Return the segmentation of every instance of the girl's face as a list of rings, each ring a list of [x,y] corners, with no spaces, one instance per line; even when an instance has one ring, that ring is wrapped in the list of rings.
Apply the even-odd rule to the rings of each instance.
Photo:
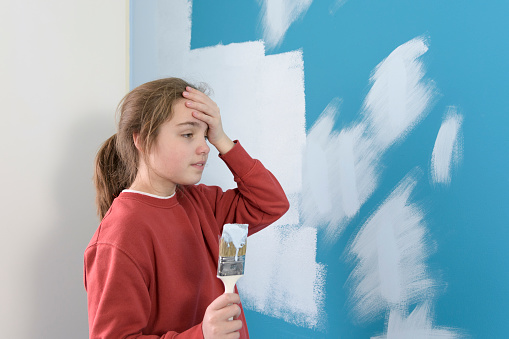
[[[186,185],[196,184],[200,181],[210,149],[207,143],[206,137],[208,129],[208,125],[204,122],[195,118],[191,114],[192,110],[184,105],[185,100],[177,100],[173,107],[174,111],[171,119],[160,126],[158,135],[150,152],[149,157],[151,186],[162,192],[173,193],[177,184]]]

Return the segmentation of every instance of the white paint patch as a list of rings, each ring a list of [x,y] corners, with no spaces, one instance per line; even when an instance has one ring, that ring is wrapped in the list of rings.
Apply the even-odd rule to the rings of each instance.
[[[304,180],[302,209],[306,227],[325,227],[325,240],[330,244],[335,242],[347,224],[357,213],[378,186],[378,179],[382,171],[380,166],[383,155],[389,147],[402,140],[409,131],[427,115],[435,87],[431,81],[424,80],[423,64],[417,59],[428,50],[425,37],[418,37],[398,47],[383,61],[375,69],[371,78],[372,87],[365,99],[362,110],[363,119],[338,133],[333,131],[340,101],[334,98],[308,133],[304,157]]]
[[[330,143],[329,141],[339,104],[339,100],[333,100],[324,111],[318,120],[309,132],[306,143],[303,164],[303,174],[304,182],[302,204],[302,208],[307,216],[306,223],[311,226],[315,226],[320,223],[327,221],[325,217],[333,214],[337,201],[333,195],[337,191],[332,188],[328,167],[330,157],[329,150]]]
[[[360,208],[359,194],[357,185],[355,163],[356,165],[356,159],[354,149],[357,143],[357,139],[355,133],[343,132],[338,137],[338,145],[337,152],[338,158],[343,160],[337,163],[338,171],[336,174],[337,178],[342,184],[340,193],[342,198],[344,211],[347,218],[354,217]]]
[[[369,129],[375,142],[381,150],[385,150],[394,143],[399,140],[426,116],[435,87],[433,82],[424,80],[423,64],[419,59],[428,49],[425,38],[418,37],[398,47],[383,61],[377,66],[371,77],[372,87],[366,97],[363,109]]]
[[[193,82],[205,81],[213,90],[212,98],[221,109],[223,128],[232,139],[238,139],[253,157],[259,159],[278,178],[290,201],[290,211],[272,226],[249,238],[249,245],[247,249],[245,275],[238,285],[245,307],[304,327],[317,328],[323,323],[323,304],[325,267],[316,262],[316,228],[301,227],[299,208],[302,190],[303,153],[306,140],[305,123],[304,68],[302,50],[266,56],[263,41],[248,42],[189,50],[191,35],[191,0],[158,1],[159,18],[157,28],[159,52],[159,76],[178,76]],[[202,182],[219,186],[225,189],[235,187],[232,177],[223,162],[211,150]],[[288,2],[286,9],[302,11]],[[287,14],[288,19],[295,14]]]
[[[262,6],[262,14],[263,36],[268,48],[273,48],[281,44],[288,29],[291,25],[294,22],[305,14],[312,2],[312,0],[261,0]]]
[[[451,180],[451,169],[452,165],[458,165],[462,154],[462,147],[460,135],[460,131],[463,117],[458,114],[455,107],[449,107],[448,111],[440,128],[437,136],[432,154],[431,163],[431,171],[432,179],[434,184],[450,184]]]
[[[304,183],[302,203],[302,210],[306,226],[312,227],[325,226],[327,231],[328,239],[336,239],[338,235],[338,228],[357,213],[361,204],[374,189],[375,175],[374,171],[375,167],[371,165],[375,154],[369,151],[369,141],[364,136],[364,124],[359,124],[349,129],[345,129],[338,133],[332,131],[337,113],[339,109],[339,100],[333,99],[309,132],[304,155]]]
[[[409,198],[411,193],[417,182],[414,174],[409,174],[398,186],[378,209],[361,228],[349,248],[349,255],[357,263],[348,280],[352,290],[351,301],[355,318],[359,322],[364,322],[372,320],[382,315],[386,310],[403,308],[410,304],[419,302],[433,295],[434,282],[428,277],[425,262],[428,256],[425,237],[426,231],[423,218],[423,212],[414,204],[410,203]]]
[[[325,266],[316,262],[317,229],[313,228],[301,227],[293,225],[282,225],[276,227],[272,227],[249,238],[250,243],[246,257],[246,273],[255,279],[244,279],[238,283],[242,291],[243,305],[258,312],[279,318],[296,325],[316,329],[324,329],[326,324],[326,316],[323,310],[325,295]],[[254,248],[258,250],[256,257],[252,256],[250,251]]]
[[[430,306],[428,302],[424,302],[415,308],[410,315],[407,316],[402,312],[398,310],[391,310],[388,321],[386,334],[380,336],[372,337],[372,339],[452,339],[461,337],[460,333],[455,329],[443,327],[433,327]]]

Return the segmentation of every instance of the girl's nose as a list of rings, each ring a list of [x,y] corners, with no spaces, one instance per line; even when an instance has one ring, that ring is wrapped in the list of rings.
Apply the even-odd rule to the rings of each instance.
[[[210,150],[210,146],[209,148],[207,141],[204,139],[202,143],[198,146],[197,151],[198,154],[208,154]]]

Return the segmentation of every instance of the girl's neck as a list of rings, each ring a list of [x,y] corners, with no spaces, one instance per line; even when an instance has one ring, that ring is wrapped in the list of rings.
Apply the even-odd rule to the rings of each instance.
[[[161,182],[155,178],[151,178],[149,174],[146,166],[140,166],[135,179],[128,189],[131,190],[142,192],[158,196],[166,197],[170,196],[174,194],[176,190],[176,184],[171,183]]]

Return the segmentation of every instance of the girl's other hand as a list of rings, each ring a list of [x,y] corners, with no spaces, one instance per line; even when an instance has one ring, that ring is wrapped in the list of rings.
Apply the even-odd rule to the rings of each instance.
[[[205,339],[232,339],[241,337],[239,331],[242,327],[242,321],[236,319],[240,316],[241,310],[239,305],[240,301],[239,295],[235,293],[225,293],[214,300],[208,307],[205,313],[202,325],[203,334]],[[233,321],[228,319],[233,318]]]
[[[207,137],[210,143],[215,146],[220,153],[223,154],[227,153],[234,145],[233,141],[226,135],[223,129],[220,112],[219,108],[216,103],[205,94],[198,90],[191,87],[186,87],[186,91],[183,93],[183,97],[186,99],[185,106],[193,110],[193,117],[203,121],[208,125]]]

